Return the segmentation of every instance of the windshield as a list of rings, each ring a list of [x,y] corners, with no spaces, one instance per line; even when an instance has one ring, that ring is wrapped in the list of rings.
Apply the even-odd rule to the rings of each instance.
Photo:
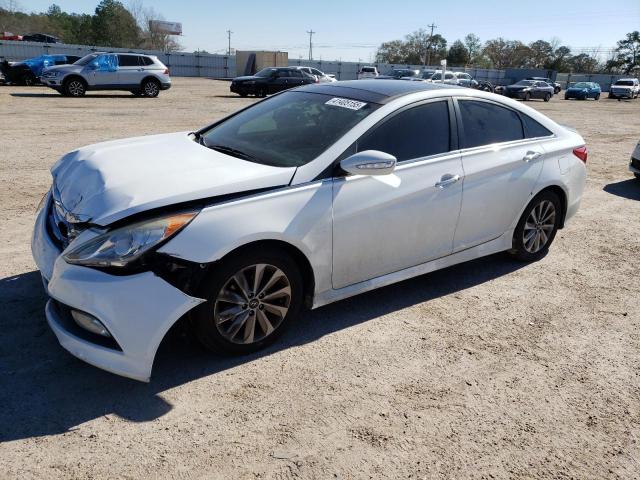
[[[379,105],[314,93],[289,91],[260,102],[207,131],[201,132],[201,143],[208,147],[241,158],[263,164],[280,167],[295,167],[304,165],[316,158],[359,122],[377,109]]]
[[[88,64],[93,60],[99,56],[98,54],[90,54],[81,58],[74,63],[74,65],[79,65],[83,66]]]
[[[375,73],[375,68],[371,67],[363,67],[361,70],[361,72],[366,73]]]
[[[535,82],[531,80],[522,80],[518,82],[514,85],[525,86],[531,86],[535,84]]]
[[[588,83],[584,82],[580,82],[573,85],[573,88],[589,88],[590,86]]]
[[[618,80],[620,81],[616,81],[614,85],[627,86],[633,86],[633,81],[629,80]]]
[[[274,71],[275,73],[276,71],[276,69],[272,68],[266,68],[256,73],[255,76],[260,77],[270,77]]]

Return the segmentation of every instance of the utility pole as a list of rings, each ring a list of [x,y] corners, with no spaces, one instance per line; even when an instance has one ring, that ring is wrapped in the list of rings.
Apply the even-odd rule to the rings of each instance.
[[[311,60],[313,59],[312,50],[312,38],[313,34],[318,33],[311,30],[306,32],[309,34],[309,60]]]
[[[227,30],[228,38],[228,56],[231,56],[231,34],[234,33],[230,30]]]
[[[430,65],[431,59],[431,50],[433,33],[434,29],[438,26],[433,23],[429,25],[426,26],[431,28],[431,31],[429,39],[427,55],[425,58],[425,64],[423,65]]]

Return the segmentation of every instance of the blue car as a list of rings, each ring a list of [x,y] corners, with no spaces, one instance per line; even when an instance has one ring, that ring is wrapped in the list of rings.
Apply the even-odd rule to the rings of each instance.
[[[565,100],[573,98],[581,100],[585,100],[589,98],[593,98],[595,100],[599,100],[601,93],[601,88],[599,84],[594,82],[578,82],[566,89],[565,94]]]
[[[0,72],[5,76],[5,81],[13,84],[24,85],[32,85],[38,83],[38,78],[42,73],[44,69],[59,65],[71,64],[80,59],[80,56],[62,55],[43,55],[19,62],[11,62],[5,61],[0,64]]]

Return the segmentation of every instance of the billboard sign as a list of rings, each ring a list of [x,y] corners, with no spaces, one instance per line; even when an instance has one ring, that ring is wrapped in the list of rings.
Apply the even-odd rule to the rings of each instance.
[[[156,20],[149,20],[149,28],[151,32],[172,35],[182,35],[182,24],[179,22],[171,22]]]

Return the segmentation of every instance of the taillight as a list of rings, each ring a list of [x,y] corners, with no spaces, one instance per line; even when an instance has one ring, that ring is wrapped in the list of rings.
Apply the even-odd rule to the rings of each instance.
[[[165,68],[164,73],[165,75],[169,75],[170,73],[168,68]]]
[[[582,146],[573,149],[573,154],[586,164],[588,155],[587,147],[586,146]]]

